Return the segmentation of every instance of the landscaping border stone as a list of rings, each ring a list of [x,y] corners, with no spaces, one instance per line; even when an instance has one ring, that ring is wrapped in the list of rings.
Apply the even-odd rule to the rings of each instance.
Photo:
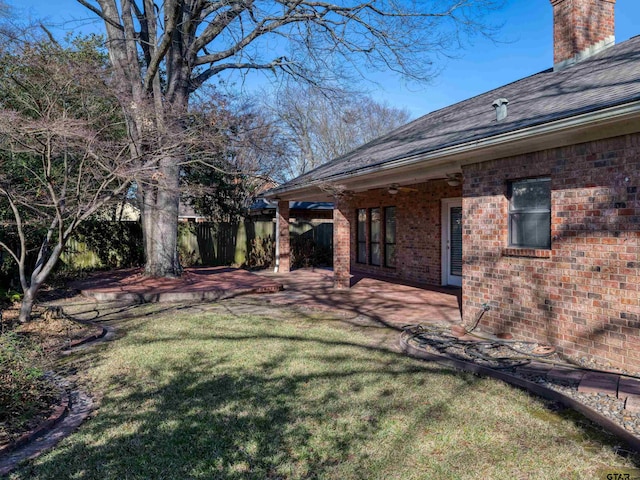
[[[536,395],[562,404],[582,414],[587,418],[614,435],[633,451],[640,452],[640,439],[606,417],[600,414],[595,410],[570,397],[559,392],[522,378],[497,370],[469,362],[424,351],[408,343],[404,337],[400,335],[399,346],[402,352],[408,356],[422,360],[435,362],[453,368],[475,374],[498,379],[517,387],[524,389]]]
[[[80,391],[70,391],[64,386],[60,386],[61,394],[61,400],[49,417],[32,430],[23,434],[19,438],[0,448],[0,476],[6,475],[16,468],[20,462],[36,457],[45,451],[53,447],[61,440],[73,432],[90,414],[93,409],[93,402],[88,395]],[[103,326],[91,321],[81,320],[65,315],[65,318],[82,324],[95,326],[101,329],[100,334],[94,334],[74,342],[62,349],[61,354],[66,355],[71,354],[75,349],[86,346],[98,341],[111,339],[115,333],[112,328]],[[59,379],[57,383],[62,383]]]
[[[90,414],[93,409],[93,402],[89,396],[79,391],[72,391],[69,395],[69,404],[65,415],[46,427],[30,433],[24,444],[10,451],[0,453],[0,476],[6,475],[18,467],[21,462],[35,458],[45,451],[50,449],[78,428]]]
[[[0,459],[5,455],[21,447],[37,438],[53,428],[68,412],[70,404],[69,396],[65,390],[62,390],[61,395],[61,400],[50,415],[36,427],[30,431],[23,434],[16,439],[0,447]]]

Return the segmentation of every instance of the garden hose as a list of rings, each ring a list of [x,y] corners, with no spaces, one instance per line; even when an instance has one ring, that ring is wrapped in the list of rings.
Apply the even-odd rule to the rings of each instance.
[[[521,341],[510,339],[498,339],[474,333],[473,336],[487,339],[482,341],[471,341],[458,338],[451,334],[448,326],[413,324],[402,326],[401,340],[407,344],[412,341],[421,347],[428,345],[441,353],[452,355],[446,351],[453,348],[459,348],[469,357],[494,364],[490,368],[499,369],[507,369],[525,365],[533,361],[559,367],[569,367],[586,372],[614,374],[627,378],[640,380],[640,375],[624,372],[586,367],[556,360],[550,358],[556,351],[553,346],[541,344],[535,342]],[[487,349],[503,347],[516,352],[520,356],[508,356],[494,357],[487,354]],[[529,345],[534,347],[529,351],[520,349],[516,345]],[[429,338],[425,336],[431,334],[439,338]]]
[[[492,368],[510,368],[527,364],[533,359],[547,358],[556,352],[553,347],[541,346],[534,342],[524,342],[513,340],[492,339],[481,341],[467,341],[450,334],[445,327],[416,325],[406,325],[403,329],[404,342],[411,340],[422,346],[428,345],[441,352],[454,348],[461,348],[468,357],[491,363],[499,363]],[[488,354],[490,349],[507,348],[518,355],[498,356]],[[527,351],[517,348],[515,345],[530,345],[531,349]],[[475,329],[482,316],[481,312],[473,328]],[[428,338],[429,333],[438,338]]]

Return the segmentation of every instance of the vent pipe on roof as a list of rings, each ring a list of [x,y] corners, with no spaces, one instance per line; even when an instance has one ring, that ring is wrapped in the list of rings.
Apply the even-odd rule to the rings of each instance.
[[[496,100],[492,104],[496,111],[496,119],[498,122],[503,120],[507,117],[508,113],[507,106],[509,102],[506,98],[500,98]]]

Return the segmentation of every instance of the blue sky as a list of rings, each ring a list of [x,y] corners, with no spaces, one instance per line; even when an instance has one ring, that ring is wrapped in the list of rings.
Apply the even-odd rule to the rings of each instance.
[[[499,43],[478,38],[465,50],[459,52],[458,58],[448,60],[442,64],[443,71],[427,86],[406,85],[401,79],[389,74],[377,74],[373,76],[375,83],[369,86],[374,97],[399,107],[406,108],[416,117],[549,68],[553,64],[552,7],[549,0],[506,0],[506,6],[495,15],[495,23],[503,25],[498,37]],[[33,18],[45,18],[67,30],[82,29],[85,33],[100,26],[89,21],[91,14],[74,0],[7,0],[17,9]],[[621,42],[640,33],[640,0],[616,0],[616,41]]]

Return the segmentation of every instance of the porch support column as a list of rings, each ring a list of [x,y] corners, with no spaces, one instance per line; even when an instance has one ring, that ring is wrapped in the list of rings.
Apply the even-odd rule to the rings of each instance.
[[[289,202],[287,201],[278,201],[276,212],[276,235],[275,272],[286,273],[290,272],[290,245],[289,222],[290,215]]]
[[[348,204],[341,197],[335,197],[334,201],[333,220],[333,253],[334,287],[337,289],[349,289],[351,277],[350,270],[351,244],[350,225],[352,216]]]

